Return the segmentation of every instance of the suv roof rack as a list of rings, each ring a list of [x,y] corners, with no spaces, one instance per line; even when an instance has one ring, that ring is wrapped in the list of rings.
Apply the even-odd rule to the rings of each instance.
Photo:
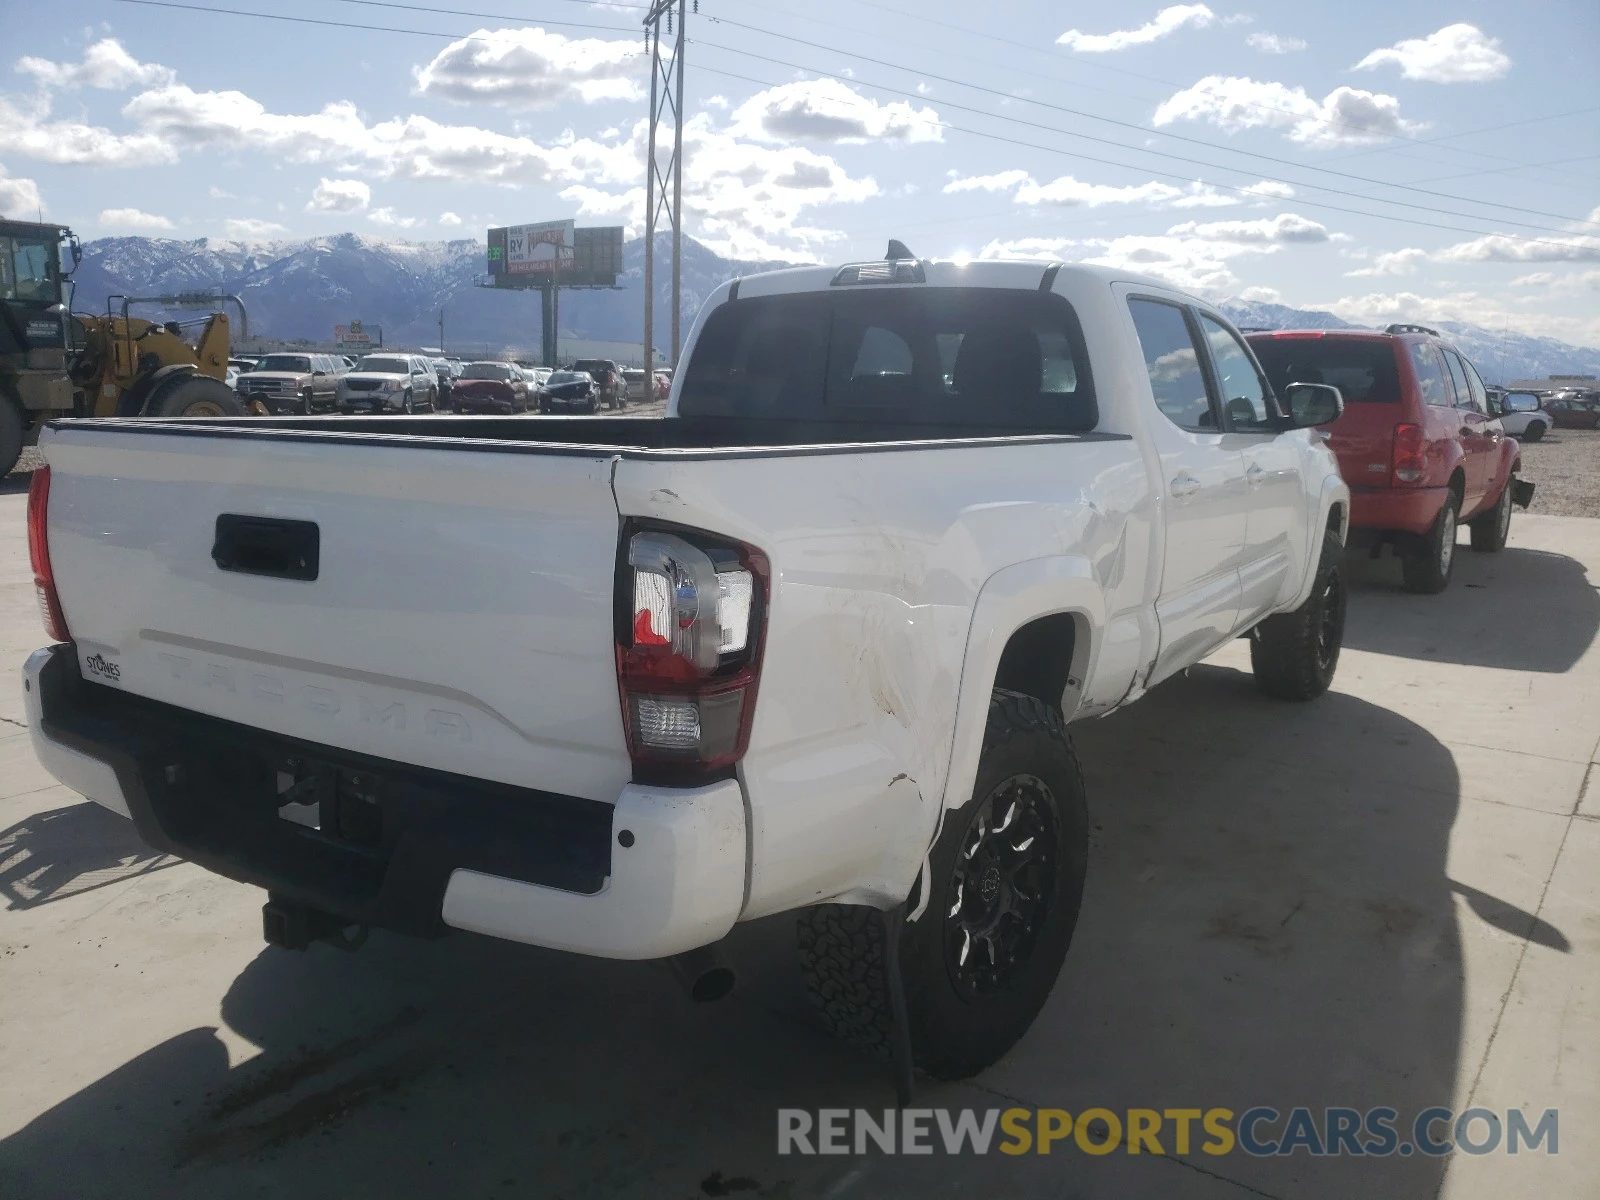
[[[1385,328],[1384,333],[1391,334],[1420,333],[1436,337],[1442,336],[1437,330],[1419,324],[1405,323],[1392,323]]]

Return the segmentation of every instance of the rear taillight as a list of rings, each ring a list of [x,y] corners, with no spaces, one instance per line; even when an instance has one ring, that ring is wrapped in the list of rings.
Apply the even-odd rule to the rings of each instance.
[[[1416,424],[1403,423],[1395,425],[1391,466],[1393,481],[1398,484],[1416,484],[1424,478],[1426,463],[1426,444],[1422,427]]]
[[[49,553],[47,527],[51,470],[48,465],[35,470],[30,484],[27,512],[29,552],[37,598],[47,634],[55,642],[66,642],[71,640],[55,584]]]
[[[617,654],[620,695],[629,750],[636,768],[649,775],[702,776],[726,770],[742,758],[748,743],[762,652],[769,570],[765,556],[750,547],[694,531],[651,528],[625,533],[618,575]]]

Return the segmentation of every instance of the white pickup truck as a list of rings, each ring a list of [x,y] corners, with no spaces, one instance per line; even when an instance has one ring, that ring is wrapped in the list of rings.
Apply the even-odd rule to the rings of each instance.
[[[1085,883],[1087,812],[1066,724],[1109,712],[1241,635],[1266,693],[1308,700],[1329,686],[1342,641],[1347,490],[1316,428],[1340,412],[1336,389],[1297,384],[1275,397],[1236,330],[1205,302],[1119,271],[1038,264],[903,259],[752,275],[720,287],[697,318],[664,420],[583,417],[60,421],[46,429],[28,508],[33,569],[52,642],[26,664],[27,715],[39,758],[62,782],[132,820],[150,845],[268,890],[268,940],[354,944],[369,926],[428,936],[454,928],[593,956],[677,959],[702,997],[729,985],[710,948],[742,920],[798,910],[800,955],[825,1022],[945,1077],[968,1076],[1003,1055],[1038,1014],[1066,956]]]

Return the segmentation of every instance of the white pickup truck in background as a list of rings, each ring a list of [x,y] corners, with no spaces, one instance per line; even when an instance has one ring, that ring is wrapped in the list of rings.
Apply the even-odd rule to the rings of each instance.
[[[496,418],[59,421],[45,432],[28,514],[34,570],[52,640],[26,666],[28,719],[39,758],[61,781],[132,820],[149,844],[268,890],[268,940],[356,944],[368,926],[430,936],[455,928],[594,956],[677,959],[700,997],[722,992],[732,979],[709,950],[739,921],[798,909],[801,959],[826,1024],[866,1042],[907,1037],[918,1065],[940,1077],[968,1076],[994,1061],[1026,1031],[1059,974],[1077,918],[1087,859],[1086,801],[1065,724],[1111,710],[1245,634],[1261,688],[1289,700],[1316,697],[1332,680],[1343,632],[1347,489],[1316,430],[1341,408],[1335,389],[1306,384],[1275,398],[1238,333],[1212,307],[1157,283],[1096,267],[896,260],[750,276],[719,288],[696,319],[665,419]]]

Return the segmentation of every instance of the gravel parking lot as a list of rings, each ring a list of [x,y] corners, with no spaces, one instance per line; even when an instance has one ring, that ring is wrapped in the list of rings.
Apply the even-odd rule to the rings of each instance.
[[[1600,518],[1600,430],[1557,429],[1549,432],[1539,442],[1523,443],[1523,477],[1534,482],[1537,488],[1531,512],[1549,515]]]

